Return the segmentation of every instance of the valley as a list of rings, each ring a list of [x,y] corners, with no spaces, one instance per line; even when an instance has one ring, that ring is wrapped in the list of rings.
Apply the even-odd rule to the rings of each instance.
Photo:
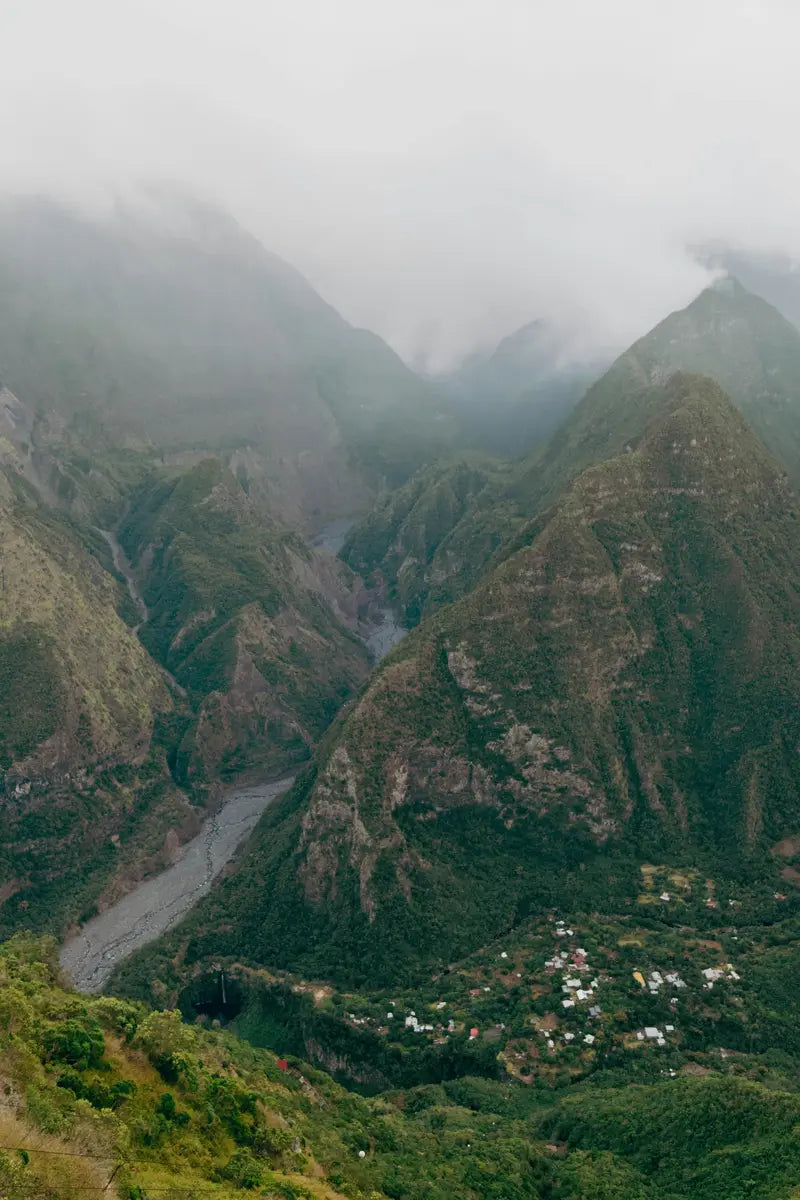
[[[0,1152],[0,1195],[23,1196],[55,1144],[94,1146],[122,1200],[149,1200],[165,1192],[312,1200],[706,1200],[789,1200],[797,1171],[800,826],[800,333],[775,307],[724,276],[616,357],[569,360],[557,328],[535,320],[449,376],[416,375],[376,336],[347,324],[300,276],[222,213],[189,204],[178,232],[119,211],[105,224],[39,201],[0,205],[0,684],[0,1067],[15,1144],[33,1146],[27,1163]]]
[[[241,788],[223,797],[219,810],[206,820],[199,833],[177,851],[175,862],[159,874],[149,878],[89,922],[63,944],[59,961],[78,991],[99,992],[113,971],[124,958],[164,933],[204,895],[244,841],[267,806],[292,784],[290,778]]]

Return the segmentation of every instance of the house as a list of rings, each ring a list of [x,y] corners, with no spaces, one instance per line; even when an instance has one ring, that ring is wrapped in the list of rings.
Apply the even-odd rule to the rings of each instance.
[[[575,1007],[575,1002],[570,999],[562,999],[562,1005],[565,1009],[569,1009]]]
[[[660,1030],[655,1027],[645,1027],[644,1032],[645,1038],[652,1040],[657,1040],[662,1038],[663,1036]]]
[[[469,1033],[469,1041],[476,1039],[478,1037],[479,1031],[478,1027],[471,1027]]]
[[[592,1045],[595,1041],[595,1035],[591,1034],[586,1034],[583,1039],[585,1044]]]

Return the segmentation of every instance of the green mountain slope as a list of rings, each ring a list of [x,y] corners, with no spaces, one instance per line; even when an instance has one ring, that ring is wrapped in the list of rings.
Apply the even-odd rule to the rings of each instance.
[[[0,1078],[6,1099],[0,1114],[0,1192],[10,1200],[61,1200],[67,1196],[102,1193],[121,1200],[155,1200],[160,1196],[273,1197],[283,1200],[528,1200],[712,1200],[723,1194],[728,1200],[783,1200],[791,1195],[800,1167],[800,1097],[733,1076],[662,1078],[645,1086],[620,1086],[609,1071],[605,1086],[572,1088],[568,1093],[484,1079],[457,1079],[366,1099],[334,1084],[330,1077],[288,1054],[279,1059],[224,1032],[183,1025],[176,1014],[109,997],[86,999],[60,986],[48,943],[18,937],[0,947]]]
[[[242,867],[199,907],[179,933],[191,959],[224,952],[317,975],[391,982],[424,965],[445,962],[512,926],[525,912],[561,904],[616,911],[639,892],[639,863],[651,855],[728,874],[771,878],[770,845],[797,833],[800,817],[798,666],[800,662],[800,549],[796,495],[719,388],[706,378],[677,376],[647,400],[655,414],[636,449],[585,471],[553,509],[529,527],[518,549],[467,597],[422,626],[391,656],[333,736],[317,771],[268,816]]]
[[[433,612],[439,600],[463,595],[492,561],[496,562],[521,526],[551,503],[581,470],[637,443],[659,403],[657,386],[676,371],[700,372],[722,385],[758,436],[784,466],[795,486],[800,482],[800,333],[767,303],[730,278],[702,292],[686,309],[672,314],[624,353],[587,393],[547,446],[534,451],[511,472],[500,488],[478,494],[449,527],[441,526],[438,543],[431,547],[423,569],[413,572],[414,587],[403,589],[403,602],[409,614]],[[393,497],[382,503],[382,523],[388,534],[382,541],[372,536],[371,518],[353,532],[346,552],[347,560],[365,572],[380,569],[394,587],[407,551],[401,526],[403,503],[399,492],[397,513],[392,515]],[[420,478],[426,486],[437,487],[435,466]]]
[[[100,565],[102,539],[49,508],[24,476],[31,460],[6,437],[0,439],[0,740],[0,931],[23,924],[58,929],[84,909],[116,873],[140,869],[149,855],[158,851],[168,829],[194,822],[187,799],[175,789],[166,764],[172,726],[181,702],[173,697],[161,673],[120,615],[128,601],[119,582]],[[19,433],[25,408],[5,391],[4,409],[16,414],[15,431]]]
[[[264,518],[240,483],[215,457],[189,467],[156,470],[131,495],[129,511],[119,531],[122,544],[140,576],[149,619],[139,629],[143,643],[186,691],[195,716],[184,733],[176,766],[181,777],[196,783],[253,769],[274,774],[309,756],[312,745],[367,674],[369,663],[365,648],[356,635],[356,580],[342,563],[313,551],[301,537]]]
[[[410,625],[417,624],[423,612],[464,593],[478,581],[487,561],[503,542],[505,531],[498,519],[503,503],[503,494],[513,476],[513,466],[503,460],[475,454],[439,461],[420,470],[405,484],[384,496],[348,536],[340,555],[358,573],[375,575],[377,581],[388,583],[389,594]],[[457,554],[450,555],[450,534],[464,522],[468,525],[471,544],[460,543]]]
[[[711,377],[725,390],[766,447],[783,463],[796,487],[800,481],[800,332],[766,301],[744,289],[734,278],[725,278],[703,292],[685,309],[672,314],[626,351],[591,389],[542,455],[523,470],[516,485],[517,495],[528,505],[532,493],[539,503],[553,497],[568,479],[587,466],[623,449],[627,442],[636,440],[652,417],[652,385],[662,383],[675,371],[697,372]]]
[[[362,508],[369,488],[383,477],[395,484],[448,445],[455,428],[432,391],[376,335],[350,327],[295,270],[267,251],[222,213],[192,202],[160,195],[148,214],[121,210],[110,219],[93,221],[46,201],[6,201],[0,205],[0,378],[39,410],[57,412],[68,420],[91,418],[123,437],[170,447],[257,447],[271,474],[311,523],[316,506],[325,519]]]

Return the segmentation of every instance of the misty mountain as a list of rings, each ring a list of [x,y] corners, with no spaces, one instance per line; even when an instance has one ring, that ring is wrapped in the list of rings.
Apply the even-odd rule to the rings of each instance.
[[[795,325],[800,327],[800,265],[797,260],[784,253],[756,251],[714,240],[692,246],[690,250],[699,263],[711,269],[723,272],[738,279],[744,287],[767,300]]]
[[[608,359],[587,362],[576,356],[567,339],[550,322],[535,320],[501,340],[491,353],[471,355],[459,368],[439,380],[450,396],[454,409],[465,423],[465,435],[475,447],[488,451],[518,457],[533,446],[548,439],[578,401],[588,385],[607,365]]]
[[[748,292],[737,280],[725,278],[703,292],[685,309],[670,315],[630,347],[588,391],[550,441],[495,478],[492,484],[476,492],[464,509],[454,513],[452,522],[428,520],[424,552],[406,510],[406,497],[417,492],[415,480],[388,497],[352,533],[343,553],[350,566],[361,572],[380,571],[412,620],[472,588],[489,562],[505,554],[525,522],[550,505],[578,471],[635,445],[651,418],[658,394],[656,388],[678,370],[707,374],[724,388],[762,441],[782,463],[796,487],[800,481],[800,332],[766,301]],[[433,465],[418,477],[435,490],[449,468]],[[416,511],[437,511],[434,505],[416,497]]]
[[[768,848],[795,830],[800,816],[800,717],[800,538],[797,495],[718,385],[702,377],[678,375],[646,395],[650,417],[635,449],[622,449],[579,475],[550,512],[530,526],[518,549],[465,599],[444,608],[400,645],[328,742],[324,756],[279,809],[267,815],[242,865],[164,944],[168,958],[227,955],[345,980],[399,981],[422,965],[439,966],[512,928],[522,914],[551,908],[616,911],[639,894],[639,862],[669,862],[726,875],[778,880]]]
[[[267,251],[223,213],[193,202],[160,196],[147,212],[119,208],[112,217],[92,219],[45,200],[7,200],[0,204],[0,377],[39,412],[56,412],[69,424],[90,422],[111,434],[118,445],[154,446],[163,451],[226,448],[243,453],[254,448],[274,499],[281,496],[285,511],[309,524],[364,507],[369,491],[383,481],[398,482],[450,443],[456,428],[431,387],[412,373],[379,337],[348,325],[293,268]]]

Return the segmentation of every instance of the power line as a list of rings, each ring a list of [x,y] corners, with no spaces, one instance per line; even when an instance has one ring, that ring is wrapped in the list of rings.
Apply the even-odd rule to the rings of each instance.
[[[91,1193],[96,1194],[106,1194],[119,1168],[131,1164],[157,1166],[153,1159],[132,1159],[117,1164],[110,1178],[104,1186],[78,1185],[67,1185],[66,1190],[59,1184],[59,1200],[67,1200],[70,1195]],[[206,1195],[219,1197],[220,1193],[217,1189],[206,1186],[193,1187],[163,1188],[146,1188],[145,1193],[146,1200],[152,1197],[161,1197],[167,1200],[181,1200],[184,1196],[191,1200],[195,1197]],[[28,1155],[40,1154],[58,1157],[81,1158],[95,1161],[112,1162],[112,1156],[66,1150],[62,1151],[42,1148],[0,1145],[0,1150],[15,1153],[23,1152]],[[31,1200],[36,1200],[38,1194],[34,1191],[29,1191],[28,1195]],[[28,1184],[23,1182],[23,1186],[28,1192]],[[31,1183],[30,1187],[41,1187]],[[46,1194],[39,1191],[38,1196]]]

